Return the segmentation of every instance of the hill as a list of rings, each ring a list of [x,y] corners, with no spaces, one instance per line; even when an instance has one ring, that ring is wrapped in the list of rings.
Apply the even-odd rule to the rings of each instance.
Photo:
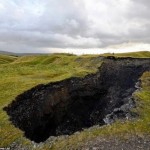
[[[35,55],[33,56],[38,55],[46,55],[47,54],[48,55],[50,53],[18,53],[6,51],[0,51],[0,55],[7,55],[16,56],[20,56],[31,55]]]
[[[4,51],[0,51],[0,54],[3,55],[11,55],[16,56],[17,54],[12,52]]]

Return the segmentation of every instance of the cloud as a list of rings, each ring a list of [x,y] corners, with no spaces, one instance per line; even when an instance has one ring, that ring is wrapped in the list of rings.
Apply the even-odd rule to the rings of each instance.
[[[5,50],[17,52],[40,52],[44,51],[44,52],[48,49],[77,49],[75,48],[85,49],[89,48],[94,49],[102,48],[118,44],[130,42],[139,43],[150,43],[150,36],[149,38],[150,30],[150,16],[149,12],[150,2],[147,0],[90,0],[49,0],[45,1],[41,0],[0,0],[0,50]]]

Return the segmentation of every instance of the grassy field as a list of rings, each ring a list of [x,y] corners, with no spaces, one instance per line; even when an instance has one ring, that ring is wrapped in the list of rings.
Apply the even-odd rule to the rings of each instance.
[[[74,76],[82,77],[90,73],[95,72],[102,62],[97,59],[98,55],[90,55],[78,56],[67,54],[54,54],[52,55],[28,56],[24,56],[20,57],[0,55],[0,147],[8,147],[14,142],[32,147],[33,144],[27,139],[23,135],[22,131],[16,128],[9,122],[7,114],[3,111],[3,107],[9,104],[17,95],[30,88],[41,83],[45,84],[45,83],[57,81]],[[138,102],[139,106],[135,111],[139,111],[141,115],[139,119],[132,122],[128,121],[123,124],[121,122],[117,122],[111,126],[106,126],[102,128],[91,129],[90,131],[84,131],[79,134],[75,134],[66,138],[60,138],[52,148],[55,149],[68,148],[72,146],[77,147],[85,141],[91,138],[96,137],[100,135],[107,135],[113,134],[123,135],[128,133],[133,134],[144,134],[150,132],[150,124],[149,126],[150,118],[150,109],[149,111],[150,103],[150,72],[146,72],[142,77],[143,88],[142,92],[134,94],[139,98]],[[138,52],[140,53],[115,54],[118,58],[120,56],[141,57],[150,57],[150,52]],[[41,149],[49,149],[49,145],[44,144]],[[105,55],[110,55],[109,53]]]

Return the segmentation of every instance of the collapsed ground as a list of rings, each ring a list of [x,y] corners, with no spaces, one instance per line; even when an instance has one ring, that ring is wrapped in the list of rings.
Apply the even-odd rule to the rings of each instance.
[[[135,106],[132,94],[140,85],[140,81],[138,80],[144,72],[150,70],[149,59],[120,58],[111,57],[102,61],[104,61],[99,69],[96,74],[87,75],[85,78],[72,78],[58,82],[52,83],[45,85],[39,85],[27,91],[20,95],[7,107],[5,109],[10,117],[10,119],[14,125],[24,131],[26,137],[36,142],[45,141],[49,136],[54,135],[54,136],[66,134],[71,134],[75,132],[94,125],[98,124],[102,125],[106,123],[112,123],[116,118],[120,118],[129,117],[133,115],[129,110]]]

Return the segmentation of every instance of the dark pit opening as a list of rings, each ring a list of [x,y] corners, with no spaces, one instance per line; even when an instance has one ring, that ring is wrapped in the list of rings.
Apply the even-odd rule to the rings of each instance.
[[[63,81],[52,83],[45,85],[39,85],[31,89],[16,97],[16,98],[11,104],[4,108],[4,109],[10,117],[11,122],[20,129],[24,131],[26,137],[33,141],[38,142],[42,142],[46,140],[50,136],[55,136],[68,134],[68,135],[72,134],[77,131],[80,131],[84,128],[90,127],[97,124],[102,125],[110,122],[114,119],[114,115],[118,117],[125,117],[130,112],[131,104],[133,107],[134,103],[132,96],[132,93],[136,90],[139,79],[143,72],[150,69],[150,63],[149,59],[117,58],[111,58],[109,59],[104,59],[104,62],[97,72],[96,74],[87,75],[85,78],[73,78],[67,79]],[[126,109],[120,109],[124,107],[126,106]]]

